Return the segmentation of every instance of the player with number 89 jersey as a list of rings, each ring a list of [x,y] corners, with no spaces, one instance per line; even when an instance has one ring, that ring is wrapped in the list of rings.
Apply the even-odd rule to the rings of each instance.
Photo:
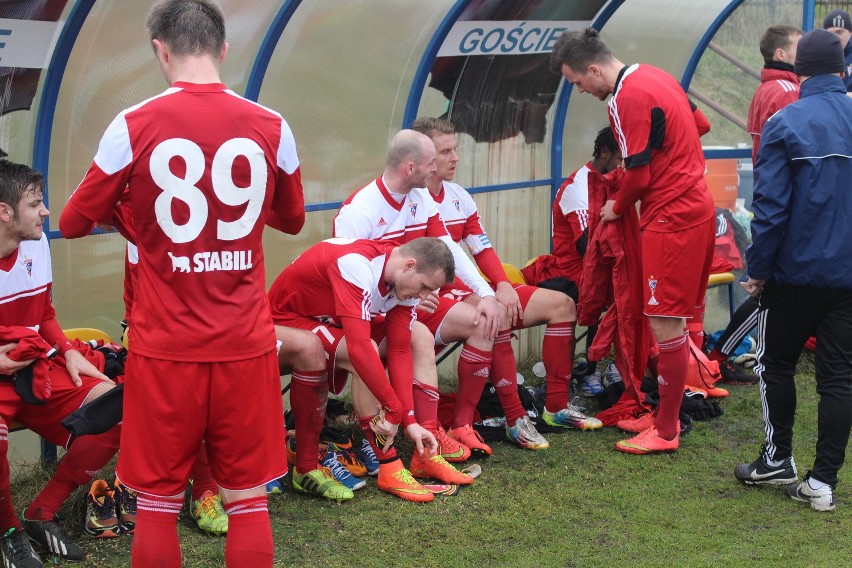
[[[223,13],[214,0],[161,0],[152,7],[146,23],[157,64],[171,88],[119,114],[107,128],[90,169],[64,209],[58,225],[67,238],[85,237],[95,223],[113,224],[116,210],[127,210],[140,254],[133,311],[133,331],[126,365],[121,446],[116,472],[122,483],[139,494],[131,563],[135,566],[178,566],[182,558],[176,525],[192,465],[203,441],[229,523],[224,563],[264,568],[273,566],[274,548],[264,485],[288,472],[281,439],[285,436],[275,332],[266,295],[262,237],[265,224],[294,235],[305,224],[304,202],[295,143],[288,125],[279,114],[238,96],[221,83],[219,68],[228,51]]]
[[[295,143],[288,125],[279,114],[242,98],[221,84],[176,83],[163,93],[122,112],[107,129],[89,171],[68,202],[59,227],[66,237],[86,234],[92,221],[110,223],[114,207],[128,185],[140,253],[138,276],[148,284],[140,286],[134,315],[134,351],[145,356],[188,361],[237,360],[259,355],[275,343],[266,297],[261,236],[265,224],[295,235],[304,223],[304,205]],[[76,229],[68,226],[73,216],[88,220]],[[182,341],[173,342],[168,339],[175,330],[180,330]]]

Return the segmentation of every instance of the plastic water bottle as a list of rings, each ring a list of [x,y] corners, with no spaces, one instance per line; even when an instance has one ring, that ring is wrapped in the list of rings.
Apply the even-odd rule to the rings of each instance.
[[[532,366],[532,370],[533,374],[537,377],[542,378],[546,377],[546,370],[543,362],[538,362]]]

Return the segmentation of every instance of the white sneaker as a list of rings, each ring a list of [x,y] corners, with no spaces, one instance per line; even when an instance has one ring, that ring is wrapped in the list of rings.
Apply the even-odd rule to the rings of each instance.
[[[536,429],[529,416],[522,416],[516,420],[515,425],[506,427],[507,437],[519,446],[526,449],[535,450],[542,450],[549,447],[549,443]]]
[[[812,489],[808,483],[810,476],[810,472],[801,483],[790,485],[786,491],[791,498],[798,501],[810,503],[811,508],[817,511],[833,511],[835,507],[832,487],[829,484],[819,489]]]

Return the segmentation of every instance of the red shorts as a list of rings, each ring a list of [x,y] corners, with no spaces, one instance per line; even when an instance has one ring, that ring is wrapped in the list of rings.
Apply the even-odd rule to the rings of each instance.
[[[22,425],[38,434],[53,444],[67,448],[71,438],[70,432],[61,425],[61,420],[81,406],[93,388],[107,381],[85,376],[81,377],[83,384],[79,387],[74,385],[65,367],[53,366],[50,371],[52,393],[45,405],[34,405],[24,402],[15,391],[13,381],[0,381],[0,416],[8,427],[16,420]]]
[[[540,289],[535,286],[520,284],[514,284],[513,287],[518,295],[522,310],[522,315],[526,308],[533,294]],[[521,317],[513,328],[514,329],[520,329],[525,328]]]
[[[327,355],[328,388],[333,395],[341,395],[346,387],[350,374],[348,370],[336,367],[337,352],[340,342],[344,337],[343,328],[333,323],[324,323],[312,317],[284,313],[286,314],[276,315],[275,325],[307,330],[315,334],[320,340]],[[381,345],[386,336],[385,316],[375,316],[371,321],[371,338],[377,345]]]
[[[458,301],[465,301],[469,296],[473,295],[473,291],[462,281],[457,276],[452,283],[443,287],[439,290],[438,295],[443,298],[449,298]]]
[[[440,329],[442,324],[450,310],[457,305],[464,302],[453,295],[444,295],[444,291],[442,288],[438,300],[438,304],[434,312],[430,313],[421,309],[417,309],[417,320],[426,326],[434,337],[436,345],[446,345],[447,341],[442,341],[440,337]],[[452,292],[461,291],[460,287],[459,289]]]
[[[156,496],[175,496],[184,491],[201,442],[206,442],[212,476],[221,487],[230,490],[246,490],[264,486],[268,482],[283,476],[287,471],[283,440],[285,436],[280,380],[277,357],[274,350],[256,358],[214,363],[179,362],[149,358],[130,352],[126,365],[123,424],[119,456],[116,472],[121,481],[132,489]]]
[[[436,310],[431,314],[421,310],[417,311],[417,320],[424,324],[435,337],[437,343],[440,336],[439,332],[441,325],[452,307],[470,297],[473,293],[466,285],[457,279],[452,285],[446,286],[439,291],[439,304]],[[513,287],[518,294],[522,310],[525,310],[532,296],[538,289],[534,286],[513,283]],[[524,327],[520,320],[513,329],[520,329]]]
[[[643,231],[641,236],[643,266],[644,298],[644,313],[649,316],[691,318],[697,309],[703,304],[713,256],[715,236],[715,219],[712,218],[706,222],[690,228],[675,232],[661,232]]]

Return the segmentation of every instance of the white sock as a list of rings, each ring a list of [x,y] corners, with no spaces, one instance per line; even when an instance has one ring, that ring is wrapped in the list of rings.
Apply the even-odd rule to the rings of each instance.
[[[829,485],[816,479],[811,476],[807,481],[809,487],[813,490],[820,490]]]
[[[785,460],[766,460],[766,464],[769,466],[774,468],[779,467],[784,464]]]

